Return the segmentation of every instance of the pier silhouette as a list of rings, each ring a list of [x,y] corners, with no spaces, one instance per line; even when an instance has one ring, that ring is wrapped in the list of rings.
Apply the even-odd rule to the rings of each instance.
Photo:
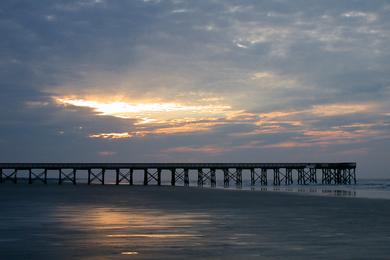
[[[0,183],[9,182],[17,183],[20,178],[20,172],[28,172],[28,183],[41,182],[47,184],[48,176],[48,171],[57,173],[55,178],[59,184],[68,183],[77,184],[80,170],[88,173],[88,184],[100,184],[105,185],[107,174],[114,175],[116,185],[123,184],[134,185],[134,176],[135,172],[143,174],[143,185],[161,185],[162,175],[168,175],[171,179],[170,183],[172,186],[179,185],[189,186],[190,182],[190,172],[197,172],[197,185],[201,187],[207,185],[215,188],[217,180],[217,171],[223,174],[224,187],[229,187],[232,182],[238,187],[242,186],[243,174],[250,176],[250,182],[251,186],[262,185],[268,185],[268,181],[272,179],[272,184],[276,186],[283,185],[290,185],[296,182],[301,185],[315,184],[334,185],[343,185],[356,184],[356,163],[352,162],[344,162],[342,163],[0,163]],[[318,181],[318,174],[321,178],[321,182]]]

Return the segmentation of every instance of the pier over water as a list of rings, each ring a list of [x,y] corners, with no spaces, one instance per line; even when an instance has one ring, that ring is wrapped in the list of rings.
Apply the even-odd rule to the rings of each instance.
[[[114,178],[116,185],[123,184],[134,185],[134,174],[142,174],[143,178],[143,185],[161,185],[162,176],[168,175],[171,181],[171,186],[180,185],[189,186],[190,182],[190,173],[196,173],[197,185],[201,187],[207,185],[215,188],[217,180],[217,176],[223,176],[224,187],[229,187],[232,183],[239,187],[242,186],[243,175],[249,175],[251,186],[262,185],[268,185],[268,181],[272,181],[272,185],[290,185],[296,182],[302,185],[314,184],[335,185],[341,185],[356,184],[356,163],[352,162],[344,162],[340,163],[0,163],[0,183],[9,182],[17,183],[21,178],[22,173],[27,174],[28,183],[41,182],[47,184],[49,173],[51,181],[53,178],[60,184],[67,183],[76,184],[81,179],[79,172],[87,172],[87,184],[105,184],[108,175]]]

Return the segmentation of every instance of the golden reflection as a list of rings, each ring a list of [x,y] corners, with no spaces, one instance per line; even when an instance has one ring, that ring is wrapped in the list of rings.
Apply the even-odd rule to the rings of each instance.
[[[138,255],[139,253],[135,251],[129,251],[125,252],[121,252],[122,255]]]
[[[83,243],[94,244],[99,247],[103,248],[109,252],[125,255],[135,255],[139,254],[139,249],[162,248],[173,244],[178,245],[182,243],[188,244],[189,243],[195,244],[199,242],[203,236],[202,231],[207,226],[211,224],[211,218],[208,214],[192,212],[173,212],[161,210],[139,209],[131,208],[127,206],[123,207],[66,207],[60,206],[54,213],[54,218],[61,222],[62,227],[76,232],[75,234],[82,232],[88,231],[91,235],[76,243]]]
[[[170,213],[166,213],[162,214],[160,211],[140,210],[134,210],[128,211],[112,208],[92,208],[84,210],[78,214],[72,214],[73,210],[67,207],[62,207],[58,209],[57,214],[61,216],[67,223],[73,226],[82,228],[85,227],[93,227],[100,230],[109,229],[130,229],[139,231],[141,230],[150,233],[149,231],[164,230],[162,231],[171,230],[177,228],[186,228],[195,224],[205,224],[209,223],[209,217],[207,214],[185,213],[180,214]],[[68,212],[68,211],[71,217],[67,218]]]
[[[172,238],[191,237],[200,237],[203,235],[189,234],[113,234],[111,235],[107,235],[107,237],[122,238]]]

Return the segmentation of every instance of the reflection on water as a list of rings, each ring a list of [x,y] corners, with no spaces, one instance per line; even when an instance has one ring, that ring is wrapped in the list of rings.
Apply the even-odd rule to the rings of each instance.
[[[138,252],[132,251],[128,252],[121,252],[122,255],[138,255]]]
[[[360,191],[358,192],[352,188],[348,187],[344,188],[346,189],[341,189],[337,187],[324,187],[326,188],[320,186],[316,187],[304,187],[298,186],[300,187],[267,187],[253,188],[252,186],[251,190],[256,191],[281,192],[295,192],[303,194],[318,195],[328,196],[351,197],[361,197],[362,194],[366,195]]]
[[[200,236],[202,235],[190,234],[114,234],[110,235],[107,235],[107,237],[113,237],[126,238],[130,237],[131,238],[172,238],[191,237]]]
[[[191,244],[195,245],[199,244],[199,240],[203,235],[201,234],[202,226],[209,225],[211,222],[209,215],[196,213],[173,213],[155,210],[147,209],[115,208],[97,207],[75,207],[63,206],[57,207],[52,217],[61,221],[64,228],[77,233],[85,229],[90,235],[80,243],[95,244],[101,247],[108,247],[108,250],[115,250],[117,254],[124,255],[138,255],[166,247],[178,246],[181,244]]]
[[[348,190],[330,189],[322,189],[321,191],[322,193],[331,195],[336,196],[351,197],[355,197],[356,195],[356,191],[352,190]]]

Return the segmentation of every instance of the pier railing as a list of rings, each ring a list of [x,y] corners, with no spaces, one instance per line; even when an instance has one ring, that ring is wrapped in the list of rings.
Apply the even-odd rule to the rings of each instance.
[[[189,186],[190,182],[190,172],[196,171],[197,185],[202,186],[209,185],[215,188],[217,180],[217,173],[223,174],[223,182],[225,187],[229,187],[232,182],[237,186],[242,186],[243,178],[243,174],[248,174],[251,186],[262,185],[268,185],[268,181],[271,180],[273,185],[290,185],[296,182],[301,185],[315,184],[334,185],[341,185],[356,184],[356,163],[352,162],[343,162],[341,163],[0,163],[0,183],[9,182],[17,183],[21,172],[28,173],[28,183],[41,182],[47,184],[48,180],[48,171],[57,173],[54,179],[60,184],[67,183],[78,184],[80,170],[81,171],[87,172],[87,184],[105,184],[108,174],[113,175],[116,185],[123,184],[134,185],[134,173],[140,171],[143,175],[143,184],[146,185],[152,184],[161,185],[162,175],[169,175],[171,180],[170,184],[174,186],[178,184]],[[317,181],[320,175],[322,181]]]

